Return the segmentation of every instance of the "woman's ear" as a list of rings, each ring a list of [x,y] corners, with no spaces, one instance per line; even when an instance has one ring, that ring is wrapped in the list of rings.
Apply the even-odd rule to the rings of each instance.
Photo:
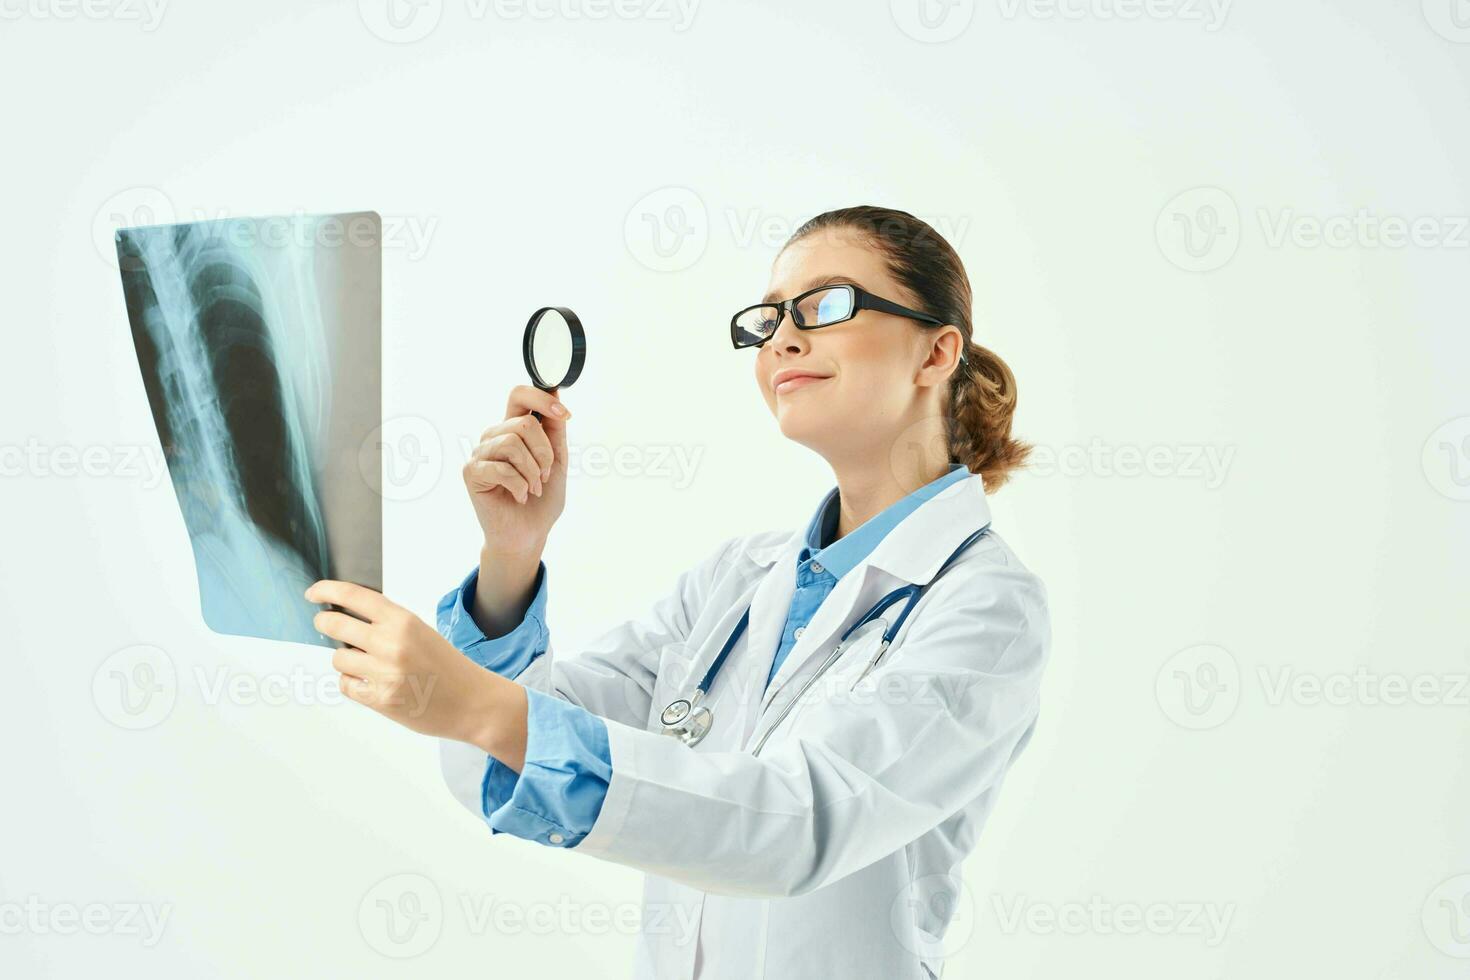
[[[917,382],[922,386],[936,385],[945,382],[960,365],[961,356],[965,343],[963,333],[953,323],[937,327],[925,328],[922,334],[929,343],[927,356],[922,364]]]

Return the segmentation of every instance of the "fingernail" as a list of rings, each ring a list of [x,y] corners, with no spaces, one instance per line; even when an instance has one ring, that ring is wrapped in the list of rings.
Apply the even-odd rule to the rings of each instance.
[[[541,470],[541,477],[543,481],[548,480],[550,475],[550,467],[546,467]]]
[[[569,417],[569,414],[565,408],[559,403],[554,402],[551,408],[552,413],[557,416],[562,418]]]

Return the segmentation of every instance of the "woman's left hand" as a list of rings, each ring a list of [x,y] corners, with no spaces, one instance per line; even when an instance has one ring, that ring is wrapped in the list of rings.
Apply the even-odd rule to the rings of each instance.
[[[415,731],[474,744],[516,770],[520,767],[500,755],[501,751],[513,756],[516,741],[524,752],[525,693],[521,686],[477,665],[420,618],[372,589],[341,581],[319,580],[306,590],[305,596],[310,602],[335,604],[361,619],[336,611],[318,611],[313,624],[322,633],[347,645],[334,651],[332,666],[340,672],[339,688],[346,696]],[[515,730],[517,717],[522,737],[507,737]]]

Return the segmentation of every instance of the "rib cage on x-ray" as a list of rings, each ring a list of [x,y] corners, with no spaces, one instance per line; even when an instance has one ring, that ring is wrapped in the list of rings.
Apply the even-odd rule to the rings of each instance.
[[[316,246],[262,245],[243,233],[260,228],[247,220],[132,229],[117,236],[125,298],[145,387],[195,554],[206,622],[216,631],[324,643],[310,623],[315,609],[300,594],[311,581],[336,576],[320,484],[323,460],[341,460],[343,453],[329,454],[334,354],[323,319],[322,296],[336,288],[316,282],[323,261]],[[375,416],[377,378],[373,376],[372,409]]]

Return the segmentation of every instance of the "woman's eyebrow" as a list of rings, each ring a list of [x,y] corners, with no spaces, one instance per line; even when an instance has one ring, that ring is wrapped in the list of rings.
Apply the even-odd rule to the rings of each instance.
[[[849,276],[837,275],[827,275],[810,280],[798,293],[807,291],[822,286],[840,284],[850,284],[864,288],[855,279]],[[763,298],[760,303],[773,303],[779,301],[776,292],[769,292]]]

